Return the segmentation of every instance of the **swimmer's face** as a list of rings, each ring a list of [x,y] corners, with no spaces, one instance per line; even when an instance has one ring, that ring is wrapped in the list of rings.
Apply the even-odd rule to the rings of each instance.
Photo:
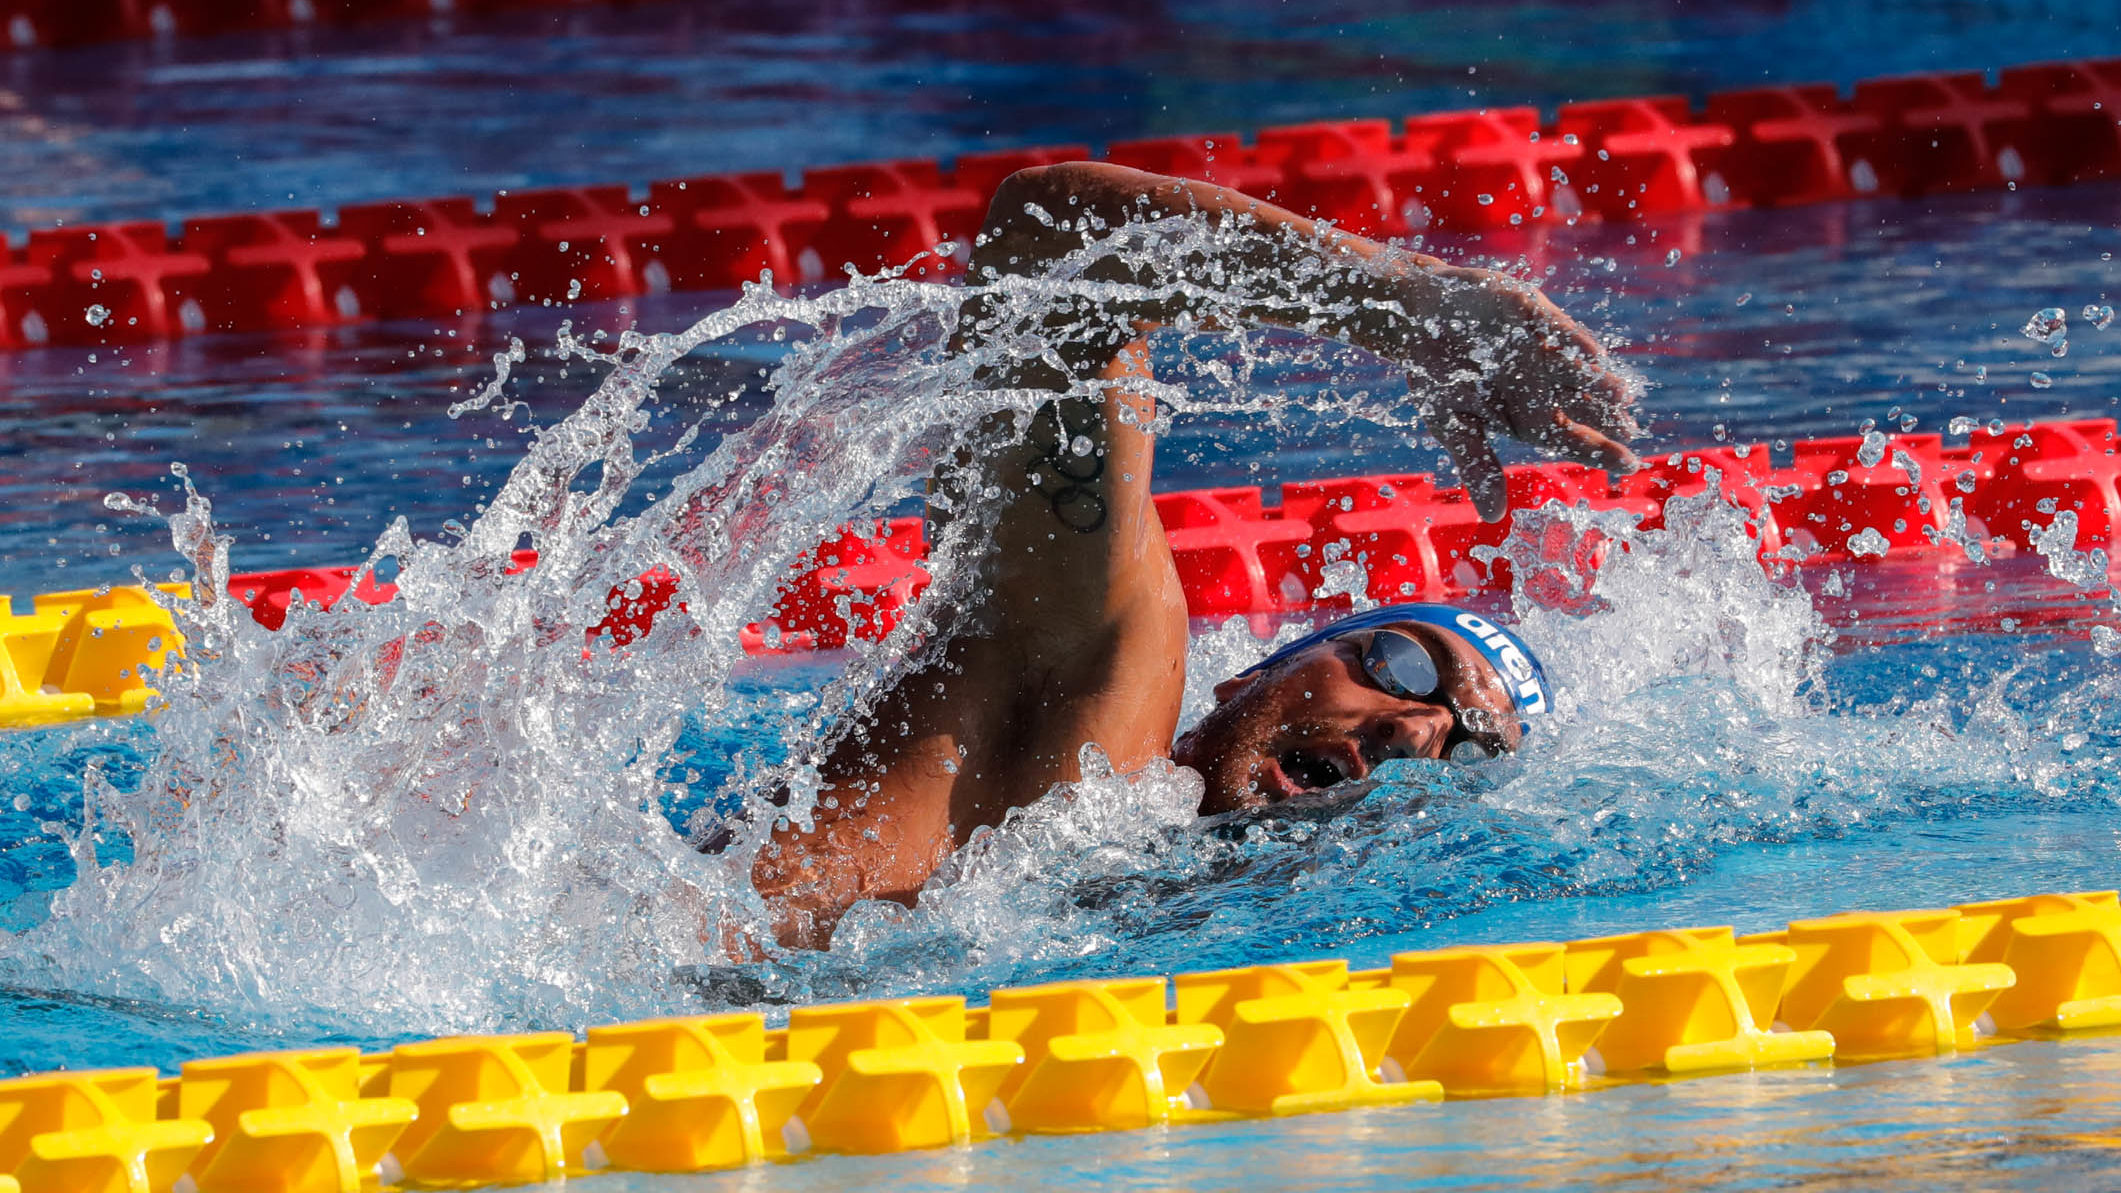
[[[1217,706],[1173,746],[1173,759],[1203,774],[1206,787],[1200,811],[1205,815],[1265,805],[1367,776],[1376,765],[1393,758],[1443,758],[1463,742],[1474,739],[1491,749],[1515,749],[1521,736],[1516,710],[1502,676],[1472,645],[1454,635],[1420,623],[1399,623],[1320,642],[1265,670],[1226,680],[1216,688]],[[1390,694],[1367,675],[1360,661],[1373,633],[1401,632],[1427,646],[1442,684],[1432,700],[1411,699]]]

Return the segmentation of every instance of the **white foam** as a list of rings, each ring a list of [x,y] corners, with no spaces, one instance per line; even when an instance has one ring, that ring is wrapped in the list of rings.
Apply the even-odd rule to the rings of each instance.
[[[765,813],[721,857],[700,856],[668,829],[661,769],[689,716],[769,725],[733,762],[735,796],[785,787],[803,816],[818,784],[810,765],[820,725],[863,705],[938,646],[936,614],[974,594],[982,529],[976,510],[935,540],[931,593],[889,642],[849,652],[846,669],[812,700],[749,697],[731,682],[742,661],[737,632],[771,608],[785,564],[837,528],[920,496],[933,459],[978,438],[990,416],[1032,411],[1047,395],[983,390],[972,382],[999,355],[1037,355],[1039,337],[1008,338],[980,356],[947,353],[963,290],[903,280],[865,280],[815,299],[754,289],[679,336],[627,334],[607,353],[565,336],[559,350],[603,371],[602,383],[573,414],[542,429],[489,506],[453,542],[388,527],[375,556],[396,559],[401,597],[388,606],[293,611],[283,631],[257,627],[228,599],[177,606],[189,661],[161,680],[170,704],[152,724],[157,754],[138,790],[117,792],[90,773],[84,829],[70,840],[81,876],[35,928],[0,940],[0,978],[84,992],[393,1035],[585,1023],[697,1005],[685,967],[720,965],[769,934],[748,875]],[[1476,769],[1396,764],[1348,816],[1193,830],[1200,778],[1169,763],[1116,775],[1087,749],[1081,780],[982,832],[907,910],[893,903],[858,906],[840,926],[832,957],[774,954],[748,971],[781,993],[938,989],[1126,949],[1130,971],[1191,962],[1221,941],[1325,941],[1547,884],[1553,889],[1640,876],[1690,848],[1844,823],[1889,809],[1903,787],[1998,781],[2038,792],[2066,790],[2075,764],[2050,751],[1997,697],[1957,723],[1942,706],[1898,706],[1887,716],[1826,715],[1820,693],[1825,630],[1801,589],[1769,580],[1741,516],[1710,498],[1673,503],[1669,531],[1642,534],[1617,516],[1577,510],[1520,516],[1511,559],[1524,634],[1538,645],[1561,693],[1523,757]],[[655,407],[654,381],[692,347],[766,325],[806,329],[771,374],[772,406],[704,453],[644,514],[615,512],[645,465],[633,446]],[[1251,373],[1291,359],[1274,336],[1234,336],[1199,385],[1157,387],[1163,417],[1281,415],[1292,400]],[[624,651],[582,648],[583,632],[606,615],[605,594],[653,565],[679,574],[685,605]],[[1209,629],[1192,644],[1184,711],[1197,720],[1217,680],[1303,631],[1299,624],[1269,642],[1246,618]],[[169,519],[172,540],[195,567],[199,591],[220,592],[230,548],[203,494]],[[1314,416],[1415,432],[1405,394],[1330,385],[1306,391]],[[1109,286],[1079,280],[1097,253],[1044,282],[1012,281],[999,289],[1026,323]],[[1231,234],[1171,225],[1098,253],[1188,252]],[[503,576],[509,554],[527,533],[542,554],[533,572]],[[99,856],[98,832],[131,838],[134,860],[119,865]],[[1569,545],[1604,539],[1606,563],[1594,580]],[[498,384],[466,407],[513,414]]]
[[[964,290],[884,277],[798,300],[759,287],[679,335],[562,336],[555,352],[603,374],[581,408],[539,430],[489,505],[446,540],[420,539],[402,522],[383,531],[370,563],[397,562],[396,602],[297,610],[272,634],[226,598],[175,608],[190,655],[159,682],[169,704],[153,723],[156,756],[138,790],[118,791],[90,776],[84,830],[70,842],[81,873],[35,929],[0,940],[0,974],[31,984],[389,1033],[477,1030],[647,1013],[683,996],[682,967],[719,964],[769,935],[747,873],[770,812],[721,858],[699,856],[660,817],[661,766],[688,716],[729,711],[740,629],[770,609],[786,563],[848,521],[879,515],[919,496],[939,454],[996,448],[989,416],[1030,413],[1051,395],[982,388],[974,375],[1006,358],[1034,358],[1079,328],[1047,320],[1082,297],[1126,294],[1084,274],[1115,254],[1137,263],[1215,254],[1251,233],[1174,219],[1121,232],[1040,280],[1010,279],[993,287],[1001,316],[1020,330],[971,355],[950,352]],[[994,942],[1007,954],[1087,947],[1031,907],[1064,878],[1154,864],[1160,834],[1188,820],[1198,780],[1172,768],[1139,777],[1098,775],[1016,817],[954,867],[956,896],[926,903],[914,920]],[[771,408],[712,447],[641,515],[616,513],[645,466],[634,442],[654,416],[656,379],[694,347],[758,328],[802,331],[766,383]],[[889,643],[859,649],[814,705],[770,718],[793,760],[779,768],[740,758],[750,800],[785,786],[800,817],[816,785],[806,746],[827,721],[866,702],[938,645],[936,613],[972,599],[982,511],[967,511],[935,539],[931,594]],[[606,593],[656,565],[676,572],[686,602],[624,651],[582,650],[583,631],[606,616]],[[1272,337],[1238,336],[1226,385],[1155,387],[1166,417],[1280,409],[1288,399],[1248,384],[1252,368],[1287,355]],[[214,528],[212,502],[186,481],[188,503],[168,524],[202,594],[224,591],[231,543]],[[1310,400],[1324,415],[1414,430],[1405,395],[1325,387]],[[496,357],[496,380],[455,412],[514,416],[506,379],[528,352],[518,344]],[[1224,292],[1188,288],[1211,319],[1291,280],[1233,277]],[[867,908],[850,917],[843,936],[900,932],[891,915]],[[1059,849],[1087,851],[1087,863],[1044,875],[1026,861]],[[534,571],[506,577],[508,556],[527,535],[542,557]],[[98,831],[130,837],[130,863],[99,857]],[[1214,636],[1203,649],[1217,658],[1266,647]]]

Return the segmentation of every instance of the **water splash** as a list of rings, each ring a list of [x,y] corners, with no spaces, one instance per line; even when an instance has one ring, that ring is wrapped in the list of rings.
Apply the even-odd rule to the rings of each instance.
[[[1506,901],[1647,889],[1687,880],[1736,844],[1847,834],[1873,824],[2027,800],[2044,806],[2121,797],[2098,767],[2121,747],[2121,719],[2096,710],[2121,684],[2103,674],[2064,694],[2027,700],[2025,663],[1966,655],[1950,672],[1889,683],[1885,696],[1829,685],[1831,635],[1802,588],[1764,572],[1741,513],[1706,495],[1673,502],[1666,531],[1641,532],[1623,515],[1557,506],[1524,514],[1502,552],[1518,578],[1515,605],[1560,689],[1557,713],[1537,726],[1523,754],[1473,769],[1423,762],[1386,764],[1367,782],[1199,827],[1184,815],[1198,788],[1190,773],[1159,768],[1121,777],[1087,764],[1085,782],[1007,818],[922,895],[917,909],[871,906],[800,981],[778,987],[786,997],[837,997],[878,990],[976,990],[981,984],[1241,964],[1272,956],[1343,951],[1371,935],[1397,935]],[[1190,669],[1221,675],[1266,649],[1236,620],[1196,639]],[[2044,723],[2019,714],[2029,703],[2050,710]],[[1588,597],[1540,603],[1532,590]],[[1589,547],[1555,551],[1557,536]]]
[[[1118,235],[1049,278],[999,283],[1000,321],[1026,331],[957,353],[963,290],[885,277],[799,300],[758,288],[679,335],[622,334],[610,350],[565,333],[558,350],[604,371],[582,408],[543,429],[485,510],[449,542],[418,540],[402,521],[380,535],[367,567],[397,566],[397,602],[293,611],[280,633],[264,632],[230,599],[176,606],[191,653],[165,677],[151,763],[137,785],[91,778],[70,847],[81,878],[53,896],[45,922],[0,940],[0,979],[385,1035],[563,1025],[721,1003],[947,988],[1054,973],[1206,966],[1431,922],[1502,899],[1672,880],[1731,842],[1836,830],[1984,780],[2067,797],[2083,780],[2013,714],[1999,675],[1979,709],[1939,699],[1853,714],[1823,692],[1825,630],[1801,590],[1768,578],[1740,514],[1708,498],[1674,502],[1665,532],[1579,509],[1524,515],[1503,554],[1520,580],[1517,611],[1563,688],[1559,711],[1523,756],[1474,770],[1397,764],[1375,783],[1261,817],[1195,826],[1198,778],[1173,766],[1118,776],[1087,753],[1083,779],[980,836],[911,908],[865,904],[846,917],[832,953],[729,963],[766,921],[747,874],[756,835],[709,859],[672,832],[663,803],[686,726],[720,726],[722,803],[785,787],[804,811],[819,730],[933,655],[977,583],[981,511],[964,509],[934,541],[930,595],[886,642],[852,649],[839,673],[804,698],[746,683],[737,632],[771,608],[788,562],[835,530],[918,499],[936,461],[957,450],[994,451],[1050,394],[982,388],[980,369],[1046,353],[1083,301],[1116,293],[1084,276],[1102,255],[1215,253],[1234,232],[1171,222]],[[770,407],[714,444],[642,514],[619,516],[620,503],[654,459],[636,446],[657,416],[656,379],[694,347],[761,327],[796,333],[766,384]],[[1301,355],[1282,336],[1244,334],[1184,344],[1187,383],[1156,386],[1160,417],[1290,414],[1289,399],[1259,380]],[[655,565],[676,573],[687,602],[622,652],[583,644],[612,590]],[[1197,718],[1214,682],[1272,649],[1242,620],[1198,636],[1190,650],[1185,717]],[[168,522],[203,594],[224,589],[230,545],[187,477],[185,507]],[[1403,394],[1328,386],[1311,394],[1305,420],[1362,420],[1412,434],[1417,414]],[[509,414],[506,373],[528,355],[512,343],[471,405]],[[542,555],[534,571],[508,576],[509,554],[527,539]],[[1196,292],[1204,318],[1233,299]],[[1554,554],[1554,534],[1585,546]],[[129,860],[98,844],[126,839]]]
[[[2067,354],[2067,315],[2061,307],[2049,307],[2036,312],[2021,329],[2022,336],[2048,347],[2052,356],[2061,358]]]
[[[167,521],[203,598],[172,608],[190,651],[162,677],[151,764],[135,788],[90,782],[72,848],[79,874],[34,929],[0,939],[0,980],[274,1017],[295,1013],[360,1029],[450,1031],[650,1012],[690,995],[678,974],[720,961],[766,935],[748,864],[772,815],[719,859],[697,855],[665,821],[666,765],[686,723],[733,715],[740,628],[767,615],[791,560],[836,530],[919,499],[940,458],[992,455],[1052,394],[982,386],[981,372],[1048,356],[1062,337],[1080,337],[1098,302],[1184,295],[1202,320],[1226,321],[1264,295],[1285,300],[1304,278],[1230,275],[1210,288],[1180,281],[1155,292],[1090,279],[1112,257],[1135,267],[1225,258],[1250,229],[1167,219],[1116,229],[1042,279],[1006,278],[990,284],[985,347],[960,353],[965,290],[881,275],[815,297],[787,298],[762,285],[678,335],[621,334],[610,349],[563,329],[556,354],[595,365],[603,379],[577,410],[542,428],[486,507],[445,541],[417,539],[402,519],[381,534],[363,569],[395,567],[399,597],[388,605],[293,609],[281,632],[264,632],[225,591],[230,542],[214,530],[212,502],[184,477],[185,508]],[[785,763],[738,766],[739,800],[788,789],[787,815],[805,814],[819,727],[858,708],[941,647],[948,611],[971,603],[988,512],[976,504],[933,537],[930,594],[885,643],[858,647],[812,703],[770,721]],[[693,348],[763,327],[789,344],[764,386],[771,406],[712,447],[642,514],[619,516],[622,501],[655,458],[635,445],[657,415],[656,380]],[[1282,418],[1286,401],[1252,373],[1285,357],[1284,340],[1241,333],[1217,342],[1201,384],[1153,386],[1164,418],[1238,411]],[[686,602],[621,652],[583,639],[608,614],[607,594],[653,566],[676,573]],[[1417,412],[1404,393],[1326,390],[1311,410],[1413,432]],[[494,380],[458,408],[515,416],[507,379],[528,352],[515,342],[496,356]],[[509,576],[510,553],[527,543],[541,554],[535,570]],[[1307,319],[1345,318],[1349,311],[1295,304]]]
[[[2109,552],[2106,548],[2090,547],[2080,551],[2076,546],[2079,525],[2077,512],[2070,510],[2055,510],[2049,526],[2029,528],[2030,537],[2049,574],[2083,590],[2108,592],[2110,606],[2116,615],[2121,615],[2121,591],[2112,584]],[[2103,658],[2121,655],[2121,634],[2112,625],[2095,625],[2090,629],[2094,652]]]
[[[1795,714],[1818,681],[1830,635],[1803,589],[1762,570],[1744,512],[1720,499],[1714,479],[1702,495],[1672,498],[1665,512],[1670,531],[1642,533],[1624,512],[1550,507],[1544,516],[1579,538],[1595,536],[1604,548],[1592,553],[1562,552],[1544,544],[1536,560],[1524,545],[1545,532],[1535,517],[1516,530],[1505,550],[1515,552],[1513,576],[1577,567],[1579,560],[1599,560],[1595,576],[1567,577],[1597,597],[1589,608],[1517,601],[1524,633],[1551,655],[1564,716],[1588,699],[1621,700],[1677,677],[1725,680],[1762,708],[1780,715]]]

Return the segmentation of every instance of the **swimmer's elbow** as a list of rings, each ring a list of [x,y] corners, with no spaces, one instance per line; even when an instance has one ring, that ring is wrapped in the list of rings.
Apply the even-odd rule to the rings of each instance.
[[[1063,163],[1018,170],[1001,181],[991,198],[984,225],[985,236],[990,241],[1004,239],[1027,228],[1035,218],[1028,213],[1033,208],[1050,211],[1057,205],[1066,203],[1062,197],[1070,192],[1071,167],[1081,163]]]
[[[1020,169],[1002,180],[991,199],[984,227],[990,240],[1026,231],[1037,237],[1051,231],[1050,218],[1061,217],[1070,208],[1107,209],[1114,200],[1145,193],[1159,182],[1172,181],[1126,167],[1103,162],[1071,161]],[[1040,219],[1031,213],[1032,207],[1049,214],[1049,219]]]
[[[1105,162],[1068,161],[1019,169],[1002,180],[990,204],[990,214],[1007,217],[1023,215],[1026,203],[1048,203],[1057,198],[1078,194],[1102,179],[1104,172],[1114,169]]]

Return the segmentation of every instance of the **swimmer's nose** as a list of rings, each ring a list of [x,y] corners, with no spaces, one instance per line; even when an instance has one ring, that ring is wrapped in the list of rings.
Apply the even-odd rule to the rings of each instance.
[[[1426,704],[1411,704],[1404,710],[1380,716],[1370,727],[1368,748],[1373,764],[1392,758],[1435,758],[1440,756],[1453,724],[1453,715],[1448,709]]]

